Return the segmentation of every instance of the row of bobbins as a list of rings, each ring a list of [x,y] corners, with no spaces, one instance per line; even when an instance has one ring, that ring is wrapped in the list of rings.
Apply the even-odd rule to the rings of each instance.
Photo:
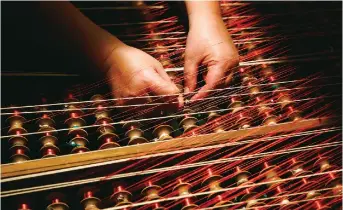
[[[266,186],[272,191],[272,195],[279,197],[273,202],[280,204],[280,209],[292,209],[300,205],[291,202],[289,197],[290,191],[283,190],[281,179],[279,173],[279,167],[275,165],[270,165],[265,162],[264,168],[258,175],[264,179],[262,181],[267,183]],[[256,186],[250,186],[254,184],[249,178],[252,174],[248,171],[244,170],[237,166],[235,174],[233,176],[236,182],[237,186],[249,186],[245,190],[245,194],[237,197],[236,200],[239,202],[245,202],[245,208],[251,208],[260,207],[267,204],[257,199],[261,196],[256,191]],[[222,189],[221,183],[223,178],[222,176],[214,173],[208,168],[208,176],[202,181],[201,185],[213,193],[208,195],[208,200],[218,197],[218,202],[213,206],[219,206],[233,203],[230,201],[222,198],[218,191]],[[101,200],[95,196],[97,192],[96,188],[90,187],[84,187],[79,192],[83,197],[81,204],[85,210],[98,210],[100,206]],[[288,185],[296,184],[293,190],[308,191],[301,199],[312,199],[323,195],[319,192],[311,189],[313,181],[308,181],[303,178],[287,184]],[[121,186],[117,186],[110,198],[115,204],[115,206],[122,206],[132,204],[132,194]],[[161,186],[149,182],[147,186],[141,192],[147,202],[163,198],[159,194],[162,188]],[[47,208],[47,210],[54,209],[69,210],[68,205],[62,200],[65,200],[63,195],[58,193],[53,193],[47,197],[53,202]],[[292,162],[287,169],[293,178],[299,176],[313,173],[308,171],[304,170],[304,162],[291,159]],[[339,196],[342,192],[342,186],[340,178],[330,175],[330,180],[324,185],[328,188],[332,188],[331,194]],[[191,195],[192,185],[179,179],[177,184],[172,190],[179,196]],[[314,163],[314,167],[318,167],[320,172],[326,172],[338,168],[329,163],[328,157],[321,157]],[[191,198],[186,198],[182,210],[198,209],[198,205],[192,203]],[[161,210],[166,208],[156,203],[154,210]],[[320,209],[326,209],[328,206],[322,205]],[[21,208],[18,210],[28,210],[26,203],[26,208]],[[222,207],[221,209],[227,209],[227,207]]]
[[[70,138],[69,144],[73,146],[71,153],[79,153],[88,152],[89,148],[87,146],[89,142],[87,138],[88,134],[86,130],[82,129],[84,128],[82,127],[86,125],[86,121],[82,118],[83,114],[84,114],[80,107],[80,104],[78,100],[71,96],[69,96],[69,98],[65,101],[68,103],[65,107],[65,113],[68,117],[68,118],[65,122],[69,129],[68,134],[69,140]]]
[[[10,149],[12,155],[10,158],[12,162],[21,162],[31,159],[28,155],[30,151],[31,150],[27,147],[28,143],[28,139],[22,134],[27,134],[27,130],[23,127],[23,125],[26,121],[27,120],[16,111],[14,111],[14,115],[11,116],[6,120],[10,127],[8,131],[8,135],[14,135],[8,141],[11,146]]]

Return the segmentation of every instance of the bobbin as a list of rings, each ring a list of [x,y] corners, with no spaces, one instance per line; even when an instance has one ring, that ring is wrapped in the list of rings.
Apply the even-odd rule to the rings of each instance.
[[[205,111],[209,111],[207,118],[207,122],[211,121],[221,116],[221,115],[216,112],[215,110],[216,110],[220,109],[216,106],[211,106],[207,108],[206,107]]]
[[[241,202],[245,201],[246,203],[246,208],[249,208],[261,206],[265,205],[265,203],[263,202],[259,202],[261,201],[256,200],[256,197],[258,193],[254,192],[250,192],[242,196],[241,200],[240,200]]]
[[[287,113],[287,118],[291,120],[291,121],[295,121],[301,119],[301,117],[302,119],[301,112],[293,108],[292,106],[288,106],[289,111]]]
[[[55,122],[52,118],[45,114],[43,114],[43,116],[35,122],[37,123],[35,124],[38,124],[39,128],[48,127],[53,128],[55,126]]]
[[[305,171],[303,168],[303,164],[306,162],[302,161],[293,161],[291,165],[289,166],[289,170],[292,174],[294,176],[300,176],[310,174],[313,172],[309,171]]]
[[[325,156],[321,156],[314,164],[314,167],[318,167],[319,165],[320,171],[321,172],[325,172],[331,170],[333,169],[331,168],[336,168],[336,167],[330,164],[329,159],[329,158]]]
[[[183,210],[191,210],[198,209],[198,205],[191,203],[189,199],[187,197],[185,200],[186,205],[185,205],[180,209]]]
[[[275,165],[271,165],[270,167],[269,165],[263,169],[260,173],[260,175],[264,175],[265,177],[265,182],[276,181],[281,180],[277,172],[277,170],[279,167]],[[275,182],[271,183],[268,183],[267,185],[269,188],[274,187],[274,186],[279,184],[279,182]]]
[[[218,207],[220,206],[232,204],[232,202],[227,200],[222,200],[218,202],[213,206],[217,208],[214,209],[223,210],[227,210],[230,208],[228,207]]]
[[[198,125],[196,124],[198,120],[196,117],[191,116],[190,117],[187,113],[184,118],[183,118],[179,124],[179,127],[183,127],[184,133],[186,133],[191,130],[198,127]]]
[[[132,196],[132,194],[128,191],[119,187],[118,186],[118,190],[113,193],[110,198],[112,200],[117,204],[114,206],[119,206],[132,204],[132,202],[130,202],[130,200]]]
[[[101,200],[93,195],[99,190],[97,190],[92,187],[84,187],[79,190],[78,194],[82,196],[82,200],[80,202],[81,205],[83,206],[84,210],[99,210],[99,206],[101,202]]]
[[[295,104],[294,102],[289,94],[279,90],[283,90],[286,88],[280,87],[273,91],[273,95],[277,96],[276,97],[276,101],[279,103],[281,110],[284,110],[288,108],[289,106],[293,106]]]
[[[251,122],[252,118],[243,116],[242,112],[241,114],[240,112],[238,119],[237,121],[236,119],[235,126],[236,127],[239,129],[243,129],[250,128],[251,126]]]
[[[262,125],[273,125],[277,124],[277,116],[273,114],[274,109],[268,106],[264,105],[263,105],[258,108],[258,114],[262,119]]]
[[[65,124],[67,124],[69,128],[68,136],[69,135],[77,135],[77,134],[81,136],[86,137],[88,134],[84,129],[80,128],[86,124],[85,120],[79,117],[75,118],[68,118],[65,122]]]
[[[162,198],[159,196],[159,192],[162,188],[160,186],[156,185],[150,185],[146,187],[142,190],[141,194],[143,194],[146,200],[149,201],[158,199]]]
[[[46,210],[64,210],[68,210],[69,208],[69,206],[64,202],[60,200],[64,200],[64,195],[60,193],[54,192],[56,193],[51,193],[47,196],[47,200],[53,201],[52,202],[51,204],[47,206]]]
[[[69,143],[72,144],[76,144],[76,145],[72,150],[71,152],[74,153],[81,153],[85,152],[90,151],[86,146],[89,142],[86,138],[79,136],[72,138]]]
[[[242,101],[234,99],[235,98],[231,98],[231,102],[228,107],[230,110],[231,108],[230,113],[232,114],[236,113],[244,109],[243,105],[244,107],[244,105]]]
[[[123,128],[127,130],[127,131],[125,134],[129,139],[128,145],[132,145],[137,144],[147,143],[148,141],[147,139],[143,137],[144,132],[140,129],[140,123],[138,122],[128,122],[123,125]]]
[[[6,120],[10,125],[10,129],[9,127],[8,134],[11,135],[18,135],[22,134],[27,133],[27,131],[26,129],[22,127],[24,123],[26,120],[25,118],[17,114],[12,116],[11,116]]]
[[[249,181],[249,179],[250,175],[251,177],[251,173],[247,171],[243,170],[238,170],[235,174],[234,176],[236,180],[237,186],[245,185],[249,185],[254,183]]]
[[[101,124],[97,130],[97,131],[99,134],[98,141],[101,142],[101,147],[100,145],[99,149],[106,149],[110,148],[119,147],[120,145],[116,142],[119,140],[119,136],[115,133],[116,129],[111,125],[109,124]]]
[[[40,127],[38,131],[39,132],[45,132],[45,135],[51,135],[56,136],[57,134],[57,130],[53,127]]]
[[[190,191],[190,187],[191,189],[192,185],[186,182],[179,181],[179,182],[173,189],[174,192],[177,191],[179,196],[182,196],[191,194]]]
[[[213,119],[215,120],[211,121],[211,130],[215,133],[220,133],[225,131],[226,130],[226,126],[224,126],[222,121],[219,121],[218,123],[218,119]]]
[[[42,158],[55,157],[60,151],[60,149],[56,146],[57,140],[58,139],[54,136],[44,136],[39,139],[40,143],[41,141],[42,146],[40,150],[40,151],[42,154]]]
[[[13,154],[10,158],[12,161],[13,162],[17,163],[25,161],[30,159],[25,153],[26,149],[28,153],[29,149],[29,148],[26,147],[24,152],[22,149],[17,149],[15,153],[16,154]]]
[[[27,138],[23,136],[13,136],[15,137],[11,137],[8,141],[9,144],[13,146],[26,146],[28,142]]]
[[[95,107],[99,105],[104,105],[106,101],[104,101],[105,99],[103,95],[99,94],[97,94],[93,95],[90,99],[92,102],[93,100],[92,105],[94,107]]]
[[[342,193],[342,186],[341,179],[338,177],[330,177],[331,179],[324,185],[328,188],[332,188],[331,192],[332,192],[333,195],[341,195]]]
[[[154,132],[152,132],[154,136],[158,138],[158,140],[162,141],[167,140],[169,140],[173,138],[171,135],[171,134],[173,130],[173,128],[169,125],[168,125],[163,124],[158,126],[152,131]]]
[[[223,177],[219,175],[214,175],[212,174],[206,178],[202,183],[202,186],[207,186],[210,191],[216,191],[222,189],[223,189],[220,185],[221,182],[220,181]],[[218,192],[214,192],[210,194],[209,193],[208,199],[209,199],[218,194]]]
[[[277,194],[277,196],[281,196],[281,195],[285,194],[285,196],[280,198],[281,199],[277,199],[278,203],[280,204],[280,208],[278,209],[283,210],[292,210],[297,208],[300,206],[296,203],[291,203],[289,199],[288,198],[287,194],[291,193],[287,191],[283,191],[282,193]]]

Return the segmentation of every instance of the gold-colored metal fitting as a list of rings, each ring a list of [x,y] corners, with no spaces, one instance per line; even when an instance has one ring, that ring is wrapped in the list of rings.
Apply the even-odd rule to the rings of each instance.
[[[249,128],[251,127],[251,123],[250,123],[252,119],[253,118],[245,117],[241,117],[236,121],[235,125],[239,128],[237,129],[244,129]]]
[[[277,116],[273,115],[268,115],[270,116],[265,117],[262,122],[262,125],[276,125],[278,121],[277,120]]]
[[[15,137],[11,137],[8,141],[9,144],[14,146],[15,145],[23,146],[27,145],[28,141],[26,137],[22,136],[13,136]]]
[[[322,196],[320,195],[322,194],[317,191],[316,191],[312,190],[314,191],[309,191],[306,195],[306,199],[311,199],[316,198],[320,196]]]
[[[333,195],[341,195],[342,193],[342,186],[341,179],[340,177],[336,177],[332,178],[330,176],[330,180],[325,184],[325,187],[329,188],[333,188],[332,189],[331,191]]]
[[[105,110],[97,110],[95,113],[96,120],[95,124],[103,124],[104,122],[108,123],[112,123],[113,121],[109,116],[109,111]]]
[[[25,154],[13,154],[10,158],[12,162],[17,163],[23,162],[31,159]]]
[[[111,133],[115,133],[116,129],[111,125],[107,124],[106,125],[102,125],[97,128],[97,132],[101,135]]]
[[[46,133],[42,135],[46,135],[47,132],[49,135],[57,135],[57,132],[55,128],[53,127],[42,127],[37,131],[40,132],[44,132]]]
[[[68,118],[65,122],[65,124],[67,124],[69,128],[76,128],[84,126],[86,123],[84,119],[79,117],[75,118]]]
[[[295,104],[293,100],[292,99],[289,94],[283,94],[285,95],[281,95],[277,100],[279,102],[280,106],[281,109],[284,110],[288,108],[289,106],[293,106]]]
[[[232,202],[227,200],[223,200],[218,202],[214,205],[214,207],[218,207],[214,209],[223,210],[227,210],[231,207],[225,206],[226,205],[232,204]]]
[[[8,134],[11,135],[18,135],[22,134],[27,133],[27,130],[21,126],[23,125],[21,124],[13,123],[15,124],[12,124],[8,131]]]
[[[160,125],[156,127],[153,131],[153,135],[159,139],[161,141],[165,140],[169,140],[173,138],[171,135],[171,133],[173,130],[174,129],[170,126],[168,125]]]
[[[81,146],[85,147],[89,142],[86,138],[82,137],[76,137],[72,139],[71,138],[70,143],[74,142],[77,146]]]
[[[320,172],[322,172],[329,171],[332,167],[330,163],[329,162],[329,158],[324,156],[322,157],[320,157],[314,164],[315,167],[319,166],[320,168]]]
[[[6,119],[6,123],[10,124],[11,128],[12,126],[12,125],[16,124],[18,125],[22,125],[26,120],[23,116],[19,115],[14,115],[10,116],[10,117]]]
[[[251,192],[242,196],[241,201],[246,201],[247,203],[246,202],[246,207],[249,208],[261,206],[265,205],[265,203],[261,202],[260,202],[256,199],[257,197],[257,193],[253,192]]]
[[[146,200],[148,201],[155,200],[161,198],[159,195],[159,192],[162,188],[160,186],[156,185],[150,185],[152,186],[148,186],[143,189],[141,193],[144,195]]]
[[[40,142],[42,146],[56,145],[58,140],[57,137],[49,135],[50,136],[44,136],[39,139]]]
[[[45,145],[40,149],[41,155],[42,153],[42,158],[54,157],[58,155],[57,154],[61,151],[60,150],[57,146],[53,145]],[[54,152],[49,152],[49,151],[53,151]]]
[[[75,153],[73,154],[77,153],[81,153],[90,151],[89,148],[82,146],[76,146],[78,147],[74,147],[71,152],[71,153]]]
[[[69,210],[69,207],[66,203],[60,202],[56,203],[53,203],[49,205],[48,206],[46,209],[47,210],[52,210],[50,209],[57,210]]]
[[[198,209],[198,205],[194,204],[190,204],[185,206],[180,210],[191,210]]]
[[[221,115],[216,112],[215,110],[218,110],[219,108],[215,106],[212,106],[206,109],[205,110],[205,111],[209,111],[207,119],[209,120],[207,121],[212,121],[212,120],[221,116]]]
[[[301,112],[297,110],[294,110],[290,112],[287,116],[287,118],[291,120],[292,121],[296,121],[302,118],[301,113]]]
[[[69,207],[64,201],[65,196],[61,193],[55,192],[54,193],[50,193],[46,198],[48,200],[52,202],[49,206],[47,206],[46,210],[56,209],[57,210],[69,210]]]
[[[83,115],[83,111],[79,108],[78,104],[67,104],[69,105],[65,105],[65,113],[70,115],[72,114],[76,114],[74,115],[79,116]]]
[[[242,110],[243,108],[243,102],[241,101],[234,101],[233,103],[232,101],[228,107],[230,110],[231,108],[231,113],[233,114],[238,112]]]
[[[89,198],[85,198],[80,202],[84,209],[85,210],[100,210],[99,207],[98,207],[101,202],[101,200],[99,198],[95,197],[87,197]]]
[[[198,120],[197,118],[191,116],[187,116],[180,122],[179,126],[184,128],[184,133],[185,133],[199,126],[196,125],[196,124]]]
[[[252,95],[250,96],[255,96],[261,93],[260,88],[257,86],[252,86],[250,87],[249,88],[249,93]]]
[[[265,180],[266,182],[275,181],[281,180],[281,179],[278,174],[277,171],[278,167],[274,165],[270,165],[272,166],[269,166],[263,169],[260,173],[260,175],[261,175],[265,176]],[[279,184],[281,182],[275,182],[267,184],[268,187],[272,187]]]
[[[210,191],[216,191],[221,189],[223,188],[219,185],[221,184],[220,179],[224,178],[223,177],[219,175],[212,175],[208,177],[202,182],[202,186],[206,186],[208,187]],[[207,197],[211,198],[219,193],[212,193]]]
[[[292,163],[290,166],[290,172],[291,172],[293,176],[299,176],[308,174],[312,174],[311,173],[310,171],[305,171],[303,168],[304,161],[299,161]]]
[[[55,121],[51,118],[47,116],[48,117],[42,117],[38,120],[37,121],[36,123],[38,124],[40,128],[45,127],[54,127],[55,125]]]
[[[111,195],[110,199],[114,201],[117,204],[114,206],[119,206],[133,204],[130,201],[131,196],[132,198],[132,194],[129,192],[125,190],[121,190],[116,192]]]
[[[187,195],[191,194],[190,191],[190,187],[191,189],[192,185],[186,182],[180,182],[182,183],[178,183],[173,189],[173,191],[177,191],[179,196]]]
[[[251,176],[251,173],[247,171],[242,170],[237,172],[236,172],[235,176],[237,185],[239,186],[245,184],[243,183],[249,182],[249,176]]]
[[[242,83],[244,86],[248,86],[255,85],[258,83],[258,79],[255,77],[247,73],[245,73],[241,76],[243,76],[242,79]]]
[[[144,143],[148,142],[148,140],[142,136],[144,132],[142,130],[135,126],[130,126],[129,130],[124,134],[129,138],[129,140],[128,144],[131,145]]]
[[[93,107],[100,105],[102,105],[106,102],[102,100],[106,100],[105,99],[102,95],[98,94],[93,95],[90,99],[90,100],[94,102],[92,103]]]
[[[12,152],[14,152],[18,150],[19,149],[24,153],[28,153],[30,150],[27,146],[23,145],[13,145],[8,149]]]

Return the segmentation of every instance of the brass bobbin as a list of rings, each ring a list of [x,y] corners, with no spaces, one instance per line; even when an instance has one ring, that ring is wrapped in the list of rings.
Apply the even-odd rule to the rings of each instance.
[[[216,191],[222,189],[222,187],[220,185],[221,182],[220,181],[223,177],[219,175],[212,175],[208,177],[202,182],[202,186],[206,186],[208,187],[210,191]],[[219,193],[210,193],[208,197],[209,199],[218,194]]]
[[[260,173],[260,175],[264,175],[265,177],[265,182],[276,181],[281,180],[281,179],[278,174],[277,171],[278,167],[275,165],[270,165],[272,166],[265,167]],[[268,187],[272,187],[279,184],[279,182],[274,182],[272,183],[268,183],[267,185]]]
[[[191,210],[198,209],[198,205],[194,204],[187,204],[189,205],[185,205],[184,208],[183,206],[181,210]]]
[[[286,109],[290,106],[293,106],[295,104],[290,95],[289,94],[282,93],[282,95],[279,95],[278,99],[277,97],[277,101],[280,105],[281,110],[285,110]]]
[[[100,145],[99,149],[107,149],[121,146],[116,142],[119,140],[119,136],[118,135],[113,132],[115,132],[115,128],[111,125],[101,125],[97,130],[98,133],[100,133],[100,136],[98,137],[98,141],[101,142],[101,147]]]
[[[227,205],[232,204],[232,202],[227,200],[222,200],[224,201],[220,201],[215,204],[214,207],[218,207],[214,209],[223,210],[227,210],[231,207],[227,207],[223,205]],[[223,206],[224,207],[219,207],[219,206]]]
[[[322,195],[320,194],[322,193],[320,193],[317,191],[312,190],[314,191],[310,191],[306,194],[306,198],[304,199],[311,199],[316,198]]]
[[[56,136],[57,134],[57,130],[53,127],[43,127],[39,128],[38,132],[45,132],[45,135],[51,135]]]
[[[179,124],[179,127],[183,127],[184,131],[184,133],[185,133],[193,129],[198,127],[198,125],[196,125],[196,124],[198,120],[198,119],[192,116],[185,116],[181,121]]]
[[[265,205],[265,203],[263,202],[259,202],[261,201],[256,200],[257,193],[255,192],[250,192],[250,193],[243,195],[241,199],[241,203],[242,201],[246,201],[246,208],[249,208],[261,206]]]
[[[24,154],[14,154],[9,158],[13,161],[11,162],[18,163],[23,162],[31,159],[26,155]]]
[[[77,145],[72,149],[71,153],[75,153],[86,152],[91,151],[86,146],[89,142],[86,138],[82,137],[76,137],[72,139],[71,138],[70,143],[74,142]]]
[[[333,188],[331,192],[332,192],[333,195],[341,195],[342,193],[342,187],[341,178],[336,177],[328,181],[325,185],[327,188]]]
[[[232,110],[229,111],[233,114],[238,112],[244,109],[243,104],[243,102],[238,100],[237,101],[231,102],[228,107],[228,108]]]
[[[69,118],[65,121],[65,125],[66,123],[70,129],[77,128],[84,126],[86,123],[84,119],[80,117],[76,117],[74,118]]]
[[[47,116],[44,115],[44,116],[37,120],[36,123],[40,128],[45,127],[54,127],[55,125],[55,121],[51,118]]]
[[[21,124],[12,124],[9,129],[8,132],[9,135],[18,135],[27,133],[27,130],[21,126],[23,125]]]
[[[65,113],[69,115],[71,118],[71,114],[72,116],[74,113],[75,117],[81,117],[79,116],[83,115],[83,111],[77,106],[79,105],[73,104],[69,104],[65,106]]]
[[[173,191],[177,191],[179,196],[187,195],[191,194],[190,191],[190,187],[191,189],[192,185],[186,182],[179,182],[173,189]]]
[[[142,190],[141,194],[143,194],[146,200],[149,201],[158,199],[162,198],[159,196],[159,192],[162,188],[160,186],[156,185],[151,185],[146,187]]]
[[[57,146],[50,144],[52,145],[45,145],[42,147],[41,147],[40,151],[42,155],[42,158],[54,157],[58,155],[57,154],[61,151],[60,150]]]
[[[205,110],[205,111],[209,111],[207,118],[207,120],[208,122],[214,120],[214,119],[219,117],[222,116],[215,111],[216,110],[220,109],[216,106],[212,106],[206,109]]]
[[[14,115],[13,115],[9,117],[6,119],[6,123],[10,124],[10,127],[14,126],[16,123],[19,127],[19,125],[22,126],[26,120],[23,116],[16,114]]]
[[[95,124],[98,125],[106,123],[108,124],[109,123],[113,123],[113,121],[110,117],[110,115],[109,111],[105,110],[99,110],[95,111],[95,113],[96,120]]]
[[[79,189],[77,194],[81,197],[81,199],[80,204],[83,206],[84,210],[98,210],[100,209],[99,206],[101,202],[101,200],[95,196],[93,195],[100,190],[98,190],[98,189],[93,186],[87,186],[85,187],[81,187],[83,188]]]
[[[290,166],[289,169],[293,176],[299,176],[309,174],[311,174],[311,171],[305,171],[303,168],[303,164],[306,162],[302,161],[295,161],[297,162],[293,162]]]
[[[129,192],[125,190],[121,190],[116,192],[111,195],[110,199],[114,201],[117,204],[114,206],[119,206],[132,204],[132,202],[130,202],[130,198],[132,197],[132,194]]]
[[[250,184],[249,179],[249,178],[251,175],[251,173],[247,171],[243,170],[239,170],[241,171],[236,172],[236,174],[234,175],[236,179],[237,186],[238,186],[242,185],[246,183]]]
[[[315,167],[319,166],[320,168],[320,172],[325,172],[330,170],[335,166],[332,166],[329,162],[329,158],[325,156],[322,156],[324,157],[320,157],[314,164],[314,168]]]
[[[99,105],[103,105],[106,101],[102,101],[106,99],[100,94],[97,94],[93,95],[90,99],[92,102],[93,100],[92,105],[94,107],[95,107]]]
[[[173,128],[171,126],[167,125],[161,125],[157,126],[152,132],[154,136],[158,138],[158,140],[162,141],[165,140],[169,140],[173,138],[171,135],[171,134],[173,130]]]
[[[258,79],[255,77],[247,73],[243,73],[242,78],[242,84],[245,86],[249,86],[258,84]]]
[[[235,122],[235,126],[239,129],[243,129],[250,128],[251,126],[250,121],[251,123],[252,118],[248,117],[246,117],[242,116],[244,117],[239,117],[239,119]]]
[[[43,136],[40,138],[39,139],[40,142],[42,146],[56,145],[58,141],[57,137],[49,135],[47,136]]]
[[[9,145],[13,145],[13,146],[17,145],[19,146],[23,146],[27,145],[28,141],[26,137],[22,136],[13,136],[15,137],[11,137],[8,141]]]
[[[266,105],[263,105],[258,108],[258,115],[263,119],[262,124],[263,125],[273,125],[277,124],[277,116],[273,115],[274,109]]]
[[[140,123],[138,122],[129,122],[122,125],[124,126],[122,127],[128,131],[124,134],[129,138],[129,140],[128,144],[131,145],[145,143],[149,142],[148,141],[147,139],[143,137],[144,132],[140,129]]]
[[[291,120],[291,121],[295,121],[300,119],[302,118],[301,113],[301,112],[297,110],[293,110],[291,111],[287,114],[287,118]]]
[[[64,202],[60,200],[64,199],[64,195],[60,193],[54,192],[55,193],[51,193],[47,196],[47,200],[53,201],[52,202],[51,204],[47,206],[46,210],[69,210],[69,206]]]

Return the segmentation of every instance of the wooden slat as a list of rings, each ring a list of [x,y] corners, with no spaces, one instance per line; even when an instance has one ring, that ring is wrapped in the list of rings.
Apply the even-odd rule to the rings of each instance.
[[[82,166],[116,160],[141,157],[145,155],[176,151],[182,149],[188,149],[198,147],[207,146],[215,144],[225,143],[264,135],[274,135],[278,133],[287,133],[295,131],[312,129],[330,124],[331,120],[328,118],[317,118],[268,126],[260,126],[247,129],[208,134],[189,137],[177,138],[167,141],[154,142],[145,144],[121,147],[104,150],[99,150],[85,153],[60,156],[52,158],[31,160],[21,163],[13,163],[1,165],[1,179],[12,177],[25,175],[56,170],[70,168],[78,166]]]

